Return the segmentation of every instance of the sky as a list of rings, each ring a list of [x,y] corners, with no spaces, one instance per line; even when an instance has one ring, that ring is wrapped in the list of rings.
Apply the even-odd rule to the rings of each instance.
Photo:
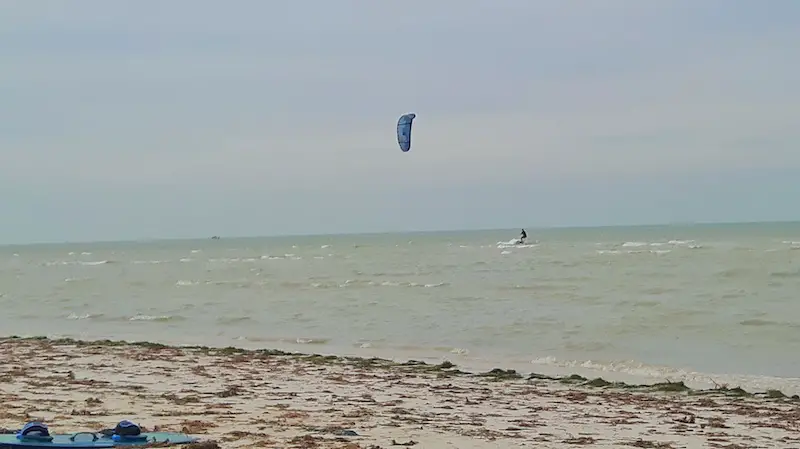
[[[298,2],[181,0],[154,2],[111,0],[0,1],[0,211],[0,243],[325,233],[800,219],[800,129],[796,126],[800,108],[800,2],[789,0],[677,0],[654,2],[635,0],[407,0],[400,2],[365,0],[306,0]],[[401,153],[396,142],[395,120],[406,112],[416,112],[410,153]]]

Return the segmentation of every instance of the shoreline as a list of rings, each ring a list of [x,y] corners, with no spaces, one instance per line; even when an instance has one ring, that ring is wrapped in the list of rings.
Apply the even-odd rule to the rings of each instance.
[[[324,339],[311,338],[285,339],[274,338],[262,339],[201,337],[193,334],[176,338],[151,336],[146,342],[176,347],[242,348],[249,351],[267,348],[295,354],[317,354],[361,358],[378,358],[398,362],[417,360],[432,364],[448,361],[457,365],[464,371],[487,371],[497,367],[515,370],[522,373],[534,373],[560,378],[575,374],[590,379],[600,377],[609,382],[640,385],[647,385],[670,381],[675,382],[680,381],[693,390],[713,389],[720,385],[726,385],[732,388],[739,387],[750,392],[766,392],[770,390],[778,390],[789,396],[800,395],[800,378],[756,370],[722,371],[698,371],[691,366],[662,364],[632,360],[587,360],[554,359],[550,357],[532,358],[519,354],[496,353],[486,349],[462,350],[455,348],[449,350],[445,347],[427,348],[396,346],[367,346],[352,344],[332,343]],[[107,341],[141,342],[148,337],[140,332],[109,333],[105,332],[82,333],[75,330],[50,334],[20,332],[19,328],[11,336],[22,339],[48,338],[52,340],[69,339],[94,342]],[[0,335],[0,339],[12,337]]]
[[[673,381],[667,378],[649,383],[637,383],[607,380],[602,377],[589,377],[576,373],[557,375],[539,373],[532,371],[526,374],[513,369],[494,367],[485,371],[461,370],[458,364],[446,359],[437,364],[415,359],[405,359],[401,361],[375,356],[341,355],[268,348],[255,349],[232,346],[183,345],[146,341],[113,340],[109,339],[87,340],[71,338],[52,338],[44,336],[21,337],[12,335],[0,338],[0,345],[16,342],[42,342],[56,346],[97,346],[118,347],[127,346],[144,348],[194,351],[214,356],[219,355],[225,356],[244,355],[267,357],[283,357],[315,363],[326,363],[365,368],[416,368],[423,371],[435,372],[444,377],[484,377],[499,380],[534,380],[549,381],[581,387],[619,389],[643,392],[681,392],[691,395],[725,395],[723,396],[781,399],[800,402],[800,394],[789,395],[778,389],[766,389],[759,391],[748,391],[738,385],[715,384],[712,379],[713,388],[695,388],[687,386],[683,380]]]
[[[799,442],[800,416],[797,409],[798,398],[788,398],[775,392],[751,394],[739,389],[690,390],[680,382],[648,386],[607,383],[598,379],[528,375],[498,368],[485,372],[465,373],[449,362],[433,365],[422,362],[394,362],[386,359],[328,356],[271,350],[170,346],[158,343],[10,337],[0,339],[0,353],[8,363],[0,367],[0,393],[5,408],[0,413],[0,427],[16,429],[33,419],[43,419],[55,433],[107,429],[123,419],[130,419],[147,429],[186,432],[205,442],[215,441],[225,448],[265,447],[375,449],[401,445],[422,448],[536,447],[566,448],[575,446],[668,448],[687,447],[785,447]]]
[[[754,359],[745,353],[736,362],[729,362],[736,355],[729,352],[723,357],[714,353],[707,363],[697,362],[698,357],[686,348],[677,348],[690,352],[683,360],[677,351],[663,356],[657,351],[649,355],[634,354],[617,351],[611,353],[599,352],[571,353],[567,350],[534,348],[527,351],[502,346],[472,346],[466,342],[428,343],[418,344],[386,339],[375,341],[364,338],[329,336],[332,332],[300,333],[296,337],[290,332],[264,336],[249,336],[246,330],[237,330],[235,325],[220,326],[213,335],[202,332],[207,326],[187,326],[195,317],[178,316],[174,325],[157,313],[153,316],[125,315],[126,325],[113,329],[112,324],[121,318],[104,318],[95,323],[91,314],[67,314],[64,321],[49,325],[52,331],[44,330],[47,320],[26,326],[19,321],[7,323],[7,333],[1,337],[16,336],[20,338],[70,338],[89,341],[111,340],[140,341],[144,340],[175,346],[239,347],[251,350],[265,348],[304,353],[310,352],[367,358],[376,357],[394,360],[424,360],[432,364],[448,360],[470,370],[486,370],[498,366],[524,372],[532,371],[553,376],[576,374],[591,378],[599,376],[610,381],[632,383],[653,383],[669,379],[683,381],[692,388],[711,388],[719,384],[739,386],[749,391],[781,390],[788,395],[800,394],[800,381],[797,364],[784,354]],[[89,326],[88,332],[81,326]]]

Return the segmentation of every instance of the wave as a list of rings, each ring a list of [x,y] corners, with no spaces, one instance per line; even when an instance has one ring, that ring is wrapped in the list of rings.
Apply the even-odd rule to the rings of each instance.
[[[159,322],[163,322],[182,321],[186,319],[185,317],[178,315],[153,315],[137,314],[127,319],[129,321],[136,321]]]
[[[378,277],[401,277],[418,276],[422,276],[434,274],[434,272],[430,271],[419,271],[415,272],[409,271],[387,272],[377,272],[367,273],[356,271],[355,274],[360,275],[364,275]]]
[[[769,376],[730,374],[704,373],[686,369],[655,365],[650,365],[632,360],[621,361],[561,360],[551,356],[532,359],[530,363],[537,366],[555,368],[555,372],[559,374],[581,374],[587,377],[595,377],[602,375],[607,380],[617,380],[629,382],[637,382],[644,378],[654,382],[671,381],[682,381],[691,388],[713,388],[717,386],[724,385],[731,387],[741,387],[748,391],[763,391],[772,389],[794,394],[800,390],[800,378],[790,378]]]
[[[647,250],[630,250],[626,251],[614,250],[596,250],[597,255],[606,255],[635,254],[652,254],[661,255],[668,254],[672,252],[672,250],[662,250],[651,249]]]
[[[655,247],[667,246],[678,247],[682,247],[690,249],[699,249],[703,247],[694,240],[680,240],[672,239],[674,240],[649,242],[647,241],[627,241],[620,244],[611,244],[611,246],[616,246],[624,248],[632,248]],[[597,243],[597,245],[606,245],[606,243]]]
[[[800,324],[784,321],[777,321],[755,318],[741,320],[738,324],[742,326],[763,327],[776,327],[790,329],[795,329],[800,328]]]
[[[222,286],[233,286],[237,288],[248,288],[263,285],[267,285],[268,281],[255,281],[247,279],[235,279],[233,280],[208,280],[204,281],[188,280],[179,280],[175,282],[175,287],[194,287],[203,284],[203,285]]]
[[[648,254],[663,255],[672,253],[676,249],[682,248],[689,249],[699,249],[704,247],[693,240],[681,240],[673,239],[666,241],[626,241],[622,243],[607,243],[599,242],[594,245],[601,246],[611,247],[611,249],[597,249],[596,253],[600,255],[642,254]]]
[[[85,261],[71,261],[57,260],[55,261],[47,261],[40,264],[42,266],[72,265],[91,266],[96,266],[110,264],[119,263],[114,260]]]
[[[63,317],[68,320],[94,320],[108,322],[134,322],[138,321],[155,322],[174,322],[187,320],[189,318],[179,315],[166,314],[160,315],[151,315],[139,313],[132,315],[123,315],[111,316],[104,313],[96,312],[80,313],[72,312]],[[35,316],[23,316],[27,318],[38,319],[42,317],[37,315]]]
[[[322,282],[292,281],[281,282],[279,285],[284,288],[293,289],[330,289],[353,288],[388,287],[413,288],[436,288],[450,286],[449,282],[432,282],[428,283],[412,282],[384,281],[362,280],[347,279],[343,282],[335,281]]]
[[[515,238],[508,241],[500,241],[495,244],[498,249],[509,248],[536,248],[539,244],[538,240],[531,243],[523,243],[519,238]]]
[[[775,271],[768,274],[772,277],[779,278],[793,278],[800,277],[800,270],[796,270],[792,271]]]
[[[94,279],[90,277],[83,277],[81,278],[65,278],[64,281],[66,283],[84,282],[88,282]]]
[[[235,337],[235,340],[252,342],[257,343],[269,342],[287,344],[314,345],[326,345],[331,342],[331,338],[319,337],[265,337],[243,336]]]
[[[210,263],[223,263],[227,264],[238,263],[242,262],[251,263],[255,262],[259,260],[263,260],[263,257],[256,258],[254,257],[236,257],[234,258],[211,258],[207,260]]]
[[[84,320],[98,318],[105,316],[101,313],[95,313],[97,314],[90,313],[82,314],[70,313],[66,318],[69,320]]]
[[[77,262],[77,264],[86,266],[90,266],[103,265],[117,263],[116,261],[110,260],[102,260],[98,261],[81,261]]]
[[[302,260],[302,257],[297,256],[294,254],[284,254],[283,256],[269,255],[262,255],[259,259],[266,260]],[[333,254],[329,254],[330,257]]]
[[[248,323],[254,323],[258,322],[249,316],[221,316],[216,319],[216,322],[221,325],[241,324]]]

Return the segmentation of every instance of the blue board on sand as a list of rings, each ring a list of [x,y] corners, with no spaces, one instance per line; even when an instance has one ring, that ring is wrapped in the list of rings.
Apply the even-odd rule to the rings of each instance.
[[[115,446],[143,445],[157,443],[162,444],[166,443],[172,445],[192,443],[196,442],[200,439],[188,435],[184,433],[172,432],[142,432],[140,435],[132,437],[118,436],[114,435],[113,442]],[[107,441],[112,440],[111,437],[102,436],[101,441]]]
[[[73,449],[99,449],[112,448],[116,446],[132,446],[156,443],[166,443],[172,445],[192,443],[199,440],[184,433],[170,432],[144,432],[135,437],[118,437],[114,438],[93,432],[79,432],[74,434],[54,434],[51,441],[33,438],[18,439],[15,434],[0,434],[0,448],[17,448],[38,449],[54,448]]]
[[[74,449],[91,448],[113,448],[115,443],[111,439],[98,437],[95,440],[92,435],[86,434],[64,435],[52,435],[52,439],[23,438],[21,439],[13,434],[2,434],[0,437],[0,448],[70,448]]]

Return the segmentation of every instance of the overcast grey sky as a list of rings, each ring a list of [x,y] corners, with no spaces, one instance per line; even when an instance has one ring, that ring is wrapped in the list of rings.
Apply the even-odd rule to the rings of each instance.
[[[667,0],[404,0],[209,1],[9,0],[0,3],[0,188],[3,195],[0,241],[10,242],[311,233],[668,222],[800,219],[800,164],[798,116],[800,109],[800,1]],[[405,112],[416,112],[411,152],[402,154],[396,143],[395,120]]]

